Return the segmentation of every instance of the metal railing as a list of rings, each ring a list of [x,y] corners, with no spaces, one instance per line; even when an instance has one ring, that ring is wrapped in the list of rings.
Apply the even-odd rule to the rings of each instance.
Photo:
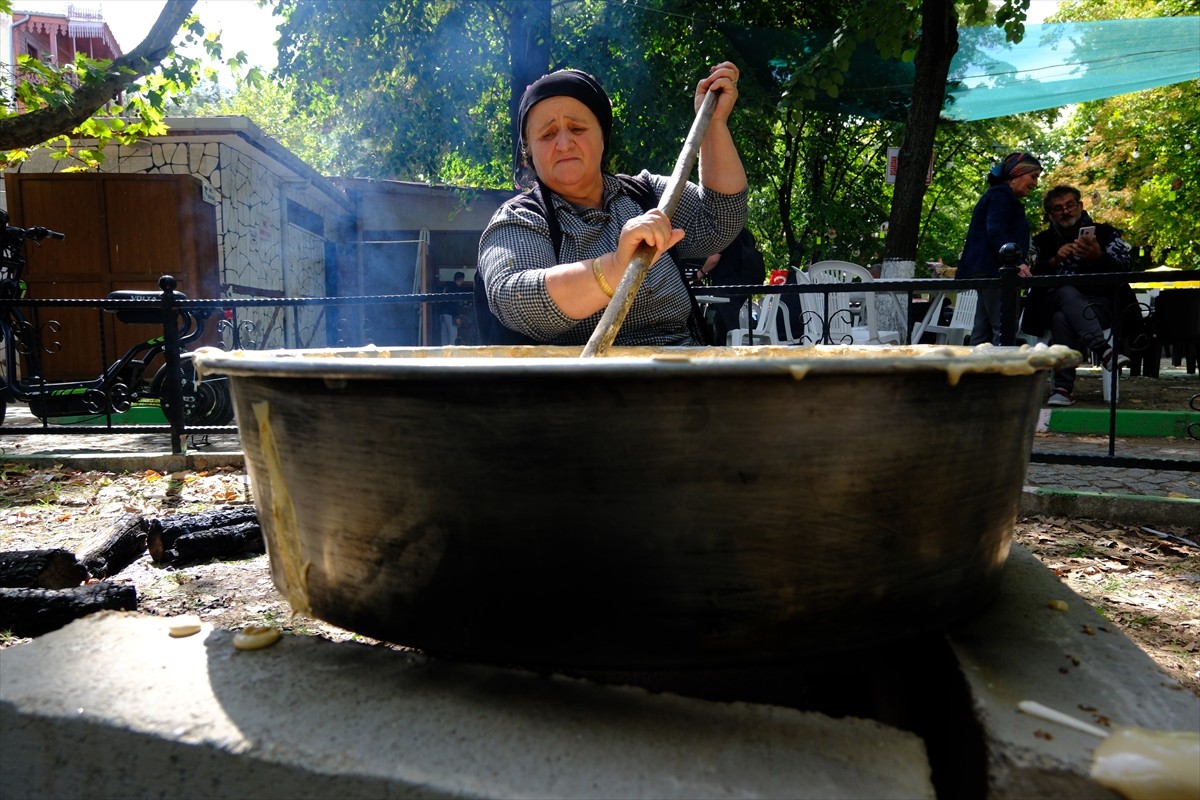
[[[356,347],[375,343],[393,346],[419,346],[423,325],[410,324],[412,341],[374,341],[372,331],[384,327],[379,320],[406,314],[410,320],[419,320],[422,306],[450,301],[469,303],[471,293],[441,294],[373,295],[322,298],[178,299],[173,293],[161,292],[158,301],[68,300],[0,300],[0,314],[15,306],[38,314],[60,307],[94,308],[102,323],[103,315],[119,307],[161,309],[163,320],[174,320],[182,310],[214,319],[223,349],[257,349],[265,347]],[[1189,272],[1173,278],[1158,272],[1018,278],[1015,268],[1006,268],[999,279],[882,279],[865,283],[841,284],[794,284],[751,286],[707,286],[703,294],[730,297],[732,302],[744,301],[753,296],[849,293],[869,295],[878,293],[907,298],[908,313],[902,335],[907,341],[916,295],[1000,288],[1002,300],[1001,344],[1015,345],[1022,293],[1026,288],[1083,283],[1093,286],[1113,286],[1114,297],[1119,284],[1151,282],[1167,285],[1188,280]],[[167,425],[114,425],[115,409],[110,408],[97,415],[106,421],[101,425],[0,426],[0,435],[138,433],[168,433],[175,453],[183,452],[183,441],[189,436],[236,433],[236,426],[188,426],[182,418],[181,402],[173,402],[163,409]],[[1117,419],[1117,392],[1113,392],[1109,407],[1108,455],[1032,452],[1031,462],[1200,472],[1200,459],[1170,459],[1127,456],[1118,452]],[[1112,313],[1112,340],[1122,346],[1121,313]],[[1152,336],[1133,339],[1131,348],[1154,348]],[[178,350],[167,347],[168,368],[178,370]],[[1200,423],[1191,423],[1185,435],[1200,441]],[[176,325],[164,324],[164,336],[170,341],[178,335]],[[291,314],[290,325],[275,326],[279,313]],[[103,335],[99,336],[101,363],[108,364]],[[1190,399],[1190,411],[1200,411],[1200,393]],[[264,327],[250,317],[269,314],[270,324]],[[61,342],[38,343],[46,351],[61,347]],[[43,331],[54,331],[53,320],[40,323]],[[1153,309],[1147,309],[1147,321],[1153,323]],[[830,330],[829,320],[823,320],[822,330]],[[10,373],[15,365],[4,367]]]
[[[885,279],[847,284],[790,284],[759,286],[705,286],[702,292],[707,295],[730,297],[732,302],[744,302],[754,296],[778,294],[786,297],[817,293],[849,292],[869,296],[881,293],[907,297],[908,314],[903,316],[906,329],[899,332],[905,342],[911,333],[911,308],[917,295],[1000,288],[1002,302],[1000,341],[1001,346],[1016,345],[1023,293],[1030,288],[1081,285],[1092,287],[1112,287],[1113,297],[1111,320],[1111,339],[1119,353],[1123,347],[1127,354],[1157,353],[1158,343],[1153,333],[1154,309],[1148,306],[1137,311],[1143,317],[1147,330],[1131,338],[1122,329],[1123,310],[1116,298],[1120,285],[1151,282],[1166,285],[1196,281],[1196,273],[1138,272],[1020,278],[1015,267],[1004,267],[999,278],[942,279],[938,278]],[[1031,462],[1200,472],[1200,459],[1172,459],[1137,457],[1118,454],[1117,420],[1118,412],[1117,372],[1113,371],[1108,410],[1107,455],[1031,452]],[[841,340],[831,339],[828,332],[832,327],[825,318],[819,326],[825,337],[801,337],[799,344],[850,344],[849,336]],[[1190,422],[1183,433],[1191,439],[1200,441],[1200,423]],[[1200,393],[1190,397],[1189,409],[1180,409],[1181,413],[1200,412]]]

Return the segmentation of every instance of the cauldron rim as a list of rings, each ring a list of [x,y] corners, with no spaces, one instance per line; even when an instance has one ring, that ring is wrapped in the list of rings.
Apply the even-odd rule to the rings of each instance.
[[[625,377],[688,378],[722,375],[787,375],[798,378],[813,374],[872,374],[904,372],[945,372],[953,380],[965,373],[1031,374],[1042,370],[1063,368],[1080,363],[1080,353],[1064,346],[975,347],[932,345],[892,346],[817,345],[796,347],[790,346],[642,348],[613,348],[607,356],[579,358],[581,348],[544,346],[496,347],[368,347],[333,349],[285,349],[254,351],[225,351],[209,347],[195,350],[195,363],[202,374],[337,379],[444,379],[451,376],[475,381],[488,375],[510,377],[516,374],[601,376],[610,373]]]

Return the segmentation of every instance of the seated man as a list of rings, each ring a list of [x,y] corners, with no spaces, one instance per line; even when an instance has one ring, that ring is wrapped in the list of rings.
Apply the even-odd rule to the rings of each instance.
[[[1131,249],[1113,226],[1095,223],[1083,208],[1080,190],[1059,184],[1045,194],[1043,206],[1051,227],[1034,236],[1031,251],[1034,275],[1075,275],[1095,273],[1128,272],[1131,268]],[[1049,327],[1051,344],[1063,344],[1086,353],[1090,351],[1100,356],[1105,369],[1118,369],[1129,363],[1128,356],[1116,353],[1103,331],[1112,325],[1114,289],[1119,310],[1124,314],[1132,309],[1140,323],[1135,299],[1127,284],[1115,285],[1074,284],[1055,287],[1034,287],[1026,298],[1022,330],[1039,335]],[[1073,395],[1076,371],[1074,367],[1055,371],[1053,391],[1046,403],[1050,406],[1071,406],[1075,401]]]

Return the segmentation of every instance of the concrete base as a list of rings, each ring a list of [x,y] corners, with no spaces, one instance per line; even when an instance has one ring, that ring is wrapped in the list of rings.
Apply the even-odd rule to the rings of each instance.
[[[769,705],[712,702],[507,669],[442,662],[383,648],[289,636],[265,651],[237,652],[230,632],[207,630],[191,638],[170,639],[164,619],[133,614],[102,613],[19,647],[0,651],[0,786],[11,797],[401,797],[645,797],[930,798],[934,795],[922,740],[872,721],[830,718]]]
[[[1200,731],[1200,700],[1157,667],[1154,661],[1022,547],[1012,549],[999,598],[983,615],[947,635],[967,683],[972,703],[983,732],[989,798],[1117,798],[1121,796],[1096,785],[1089,776],[1093,751],[1102,739],[1018,712],[1017,703],[1031,700],[1100,727],[1133,726],[1154,730]],[[1051,601],[1063,601],[1066,612],[1050,606]]]
[[[867,698],[876,721],[784,708],[798,694],[827,694],[835,687],[811,680],[797,664],[725,674],[720,692],[669,675],[607,677],[605,681],[647,684],[658,691],[489,666],[446,662],[392,649],[289,635],[266,651],[237,652],[230,632],[206,629],[191,638],[171,639],[160,617],[104,612],[0,654],[0,782],[6,796],[234,797],[485,796],[606,797],[934,797],[934,780],[942,797],[1118,797],[1093,783],[1088,774],[1097,739],[1017,712],[1020,700],[1033,700],[1092,723],[1170,730],[1200,729],[1200,699],[1183,689],[1023,548],[1013,547],[998,600],[978,618],[929,640],[852,656],[843,684]],[[1063,600],[1065,613],[1048,605]]]

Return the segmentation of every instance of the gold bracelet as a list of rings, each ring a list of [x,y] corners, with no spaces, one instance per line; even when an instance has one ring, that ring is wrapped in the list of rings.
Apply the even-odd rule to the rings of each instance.
[[[614,295],[614,291],[606,279],[600,264],[602,256],[595,258],[592,262],[592,270],[600,289],[607,297],[612,298]]]

